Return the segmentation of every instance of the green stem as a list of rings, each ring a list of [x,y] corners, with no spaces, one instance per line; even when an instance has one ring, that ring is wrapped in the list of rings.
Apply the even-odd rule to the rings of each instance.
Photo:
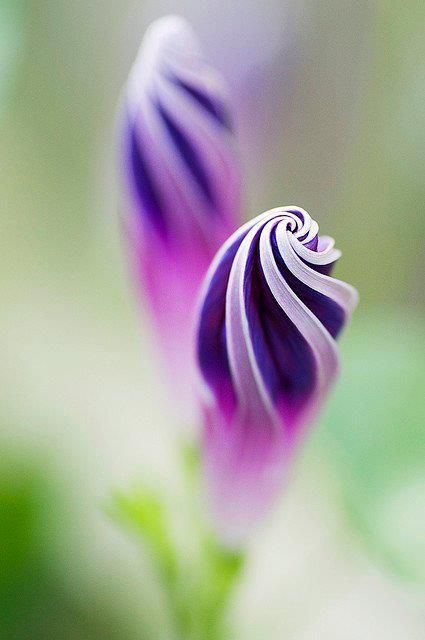
[[[199,495],[200,479],[199,453],[192,448],[184,447],[183,452],[183,465],[186,483],[183,507],[186,515],[186,533],[192,544],[186,548],[186,554],[182,557],[170,526],[170,514],[163,498],[156,491],[141,489],[128,495],[115,494],[112,514],[131,528],[149,548],[155,561],[162,586],[175,627],[176,640],[225,640],[225,621],[228,605],[236,583],[240,576],[243,565],[243,555],[222,548],[203,521]]]

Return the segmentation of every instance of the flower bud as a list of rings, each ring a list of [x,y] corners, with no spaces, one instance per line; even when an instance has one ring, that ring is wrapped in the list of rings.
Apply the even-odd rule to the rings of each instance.
[[[206,477],[217,530],[228,543],[237,543],[245,537],[251,524],[263,515],[281,485],[290,463],[306,429],[317,416],[337,376],[339,363],[336,340],[357,303],[357,293],[351,286],[331,277],[329,272],[340,255],[331,238],[318,235],[318,226],[302,208],[292,206],[277,208],[260,215],[233,234],[217,254],[206,277],[198,316],[197,351],[204,420]]]
[[[199,287],[211,260],[220,245],[237,226],[239,219],[239,170],[236,158],[225,89],[218,74],[205,61],[190,26],[181,17],[169,16],[154,22],[148,30],[130,75],[126,92],[123,122],[123,149],[124,179],[127,186],[126,229],[136,281],[154,319],[164,360],[171,375],[172,386],[184,414],[191,415],[190,369],[192,362],[192,314]]]

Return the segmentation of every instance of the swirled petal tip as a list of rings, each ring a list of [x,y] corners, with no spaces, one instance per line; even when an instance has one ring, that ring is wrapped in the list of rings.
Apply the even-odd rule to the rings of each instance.
[[[182,17],[168,16],[155,21],[148,29],[130,75],[127,88],[124,130],[127,180],[136,205],[146,224],[151,226],[171,245],[197,240],[215,251],[224,238],[235,226],[235,220],[239,213],[240,179],[231,130],[227,94],[220,76],[204,59],[198,42],[189,24]]]
[[[340,254],[331,238],[318,235],[318,224],[300,206],[278,207],[260,215],[233,234],[217,254],[206,277],[199,307],[197,335],[197,354],[204,419],[206,479],[216,527],[225,541],[236,545],[247,536],[252,524],[264,514],[280,487],[296,449],[306,429],[318,414],[337,376],[340,362],[336,340],[357,304],[357,293],[353,287],[329,275]]]
[[[221,244],[238,225],[240,212],[240,175],[231,128],[227,93],[221,78],[205,59],[200,46],[189,24],[179,16],[167,16],[156,21],[147,30],[129,78],[124,97],[121,134],[123,176],[127,195],[126,226],[135,278],[154,318],[166,367],[171,373],[172,386],[180,406],[190,402],[189,363],[193,354],[193,338],[191,316],[201,282],[215,253]]]

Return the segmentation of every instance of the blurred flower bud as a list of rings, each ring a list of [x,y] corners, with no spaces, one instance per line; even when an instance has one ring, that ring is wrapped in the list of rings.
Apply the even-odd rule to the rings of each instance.
[[[124,175],[129,195],[126,216],[126,228],[136,280],[154,318],[165,362],[171,375],[172,386],[186,419],[191,415],[190,368],[192,364],[192,313],[199,286],[213,256],[226,237],[238,226],[239,216],[240,179],[225,91],[220,78],[203,58],[193,32],[184,19],[169,15],[154,22],[148,30],[129,78],[125,99],[123,134]]]

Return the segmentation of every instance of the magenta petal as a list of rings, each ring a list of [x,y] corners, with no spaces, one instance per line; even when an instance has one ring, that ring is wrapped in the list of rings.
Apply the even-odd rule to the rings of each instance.
[[[238,543],[267,509],[277,492],[306,429],[318,414],[335,380],[339,367],[338,351],[335,339],[355,307],[358,296],[352,287],[325,274],[340,256],[331,239],[318,237],[318,226],[305,211],[296,207],[277,208],[261,215],[243,227],[228,240],[213,262],[206,279],[198,319],[197,350],[205,425],[205,460],[209,493],[216,526],[223,539],[232,544]]]
[[[252,529],[252,525],[263,517],[277,493],[288,467],[285,463],[285,443],[282,431],[269,421],[261,423],[261,429],[256,422],[236,416],[229,422],[221,410],[205,412],[204,421],[205,429],[204,433],[205,469],[207,496],[213,524],[223,542],[230,546],[238,546],[240,542],[248,537]]]
[[[240,178],[227,104],[226,92],[220,77],[206,62],[191,28],[183,18],[168,16],[155,22],[148,30],[128,81],[122,118],[122,164],[127,196],[125,225],[133,269],[138,289],[154,319],[159,342],[181,419],[189,420],[193,418],[191,382],[193,375],[193,315],[200,285],[214,254],[222,243],[237,226],[240,212]]]

